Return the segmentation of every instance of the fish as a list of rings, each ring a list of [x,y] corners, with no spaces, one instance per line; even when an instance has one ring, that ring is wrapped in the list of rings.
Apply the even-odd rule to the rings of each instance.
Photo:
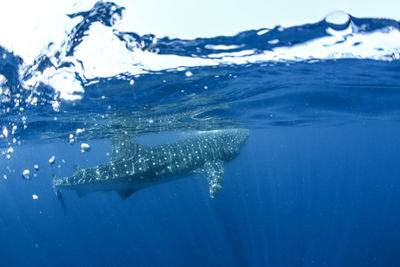
[[[61,178],[56,177],[53,171],[53,185],[56,195],[65,210],[65,204],[61,194],[61,190],[75,190],[80,197],[91,192],[103,192],[116,191],[122,199],[126,199],[139,190],[185,177],[195,173],[201,173],[207,178],[209,195],[212,199],[221,191],[224,180],[224,163],[233,160],[239,153],[250,133],[248,129],[242,128],[234,128],[200,132],[194,136],[173,143],[169,143],[156,146],[145,146],[125,137],[116,138],[112,139],[112,154],[109,162],[89,168],[81,168],[77,166],[72,176]]]

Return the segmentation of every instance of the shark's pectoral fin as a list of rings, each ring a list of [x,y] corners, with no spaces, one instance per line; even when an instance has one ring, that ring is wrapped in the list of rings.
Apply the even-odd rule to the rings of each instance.
[[[125,189],[127,190],[118,191],[118,193],[120,196],[122,200],[124,200],[131,196],[131,195],[137,191],[137,189]]]
[[[213,161],[211,162],[206,162],[201,170],[198,170],[198,172],[204,173],[208,181],[209,187],[209,193],[211,198],[213,198],[221,191],[224,179],[224,176],[223,161]]]

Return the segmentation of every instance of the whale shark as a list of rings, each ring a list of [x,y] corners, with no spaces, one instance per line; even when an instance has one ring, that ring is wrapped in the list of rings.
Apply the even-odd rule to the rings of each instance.
[[[53,187],[60,202],[65,210],[65,205],[61,195],[61,190],[75,190],[80,197],[91,192],[101,192],[116,191],[122,199],[126,199],[138,190],[184,177],[194,173],[204,174],[208,181],[209,194],[212,199],[221,191],[224,179],[224,169],[223,164],[233,159],[238,155],[241,148],[249,136],[249,130],[242,128],[235,128],[201,132],[192,137],[181,140],[174,143],[169,143],[156,146],[145,146],[125,137],[116,138],[112,139],[112,154],[109,162],[89,168],[75,167],[74,175],[60,179],[53,174]]]

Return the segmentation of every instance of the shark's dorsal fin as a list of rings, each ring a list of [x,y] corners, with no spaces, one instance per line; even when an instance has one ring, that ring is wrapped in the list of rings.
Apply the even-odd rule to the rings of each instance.
[[[82,168],[78,165],[74,165],[73,168],[75,173],[80,172],[78,171]]]
[[[133,158],[138,157],[147,150],[147,147],[143,146],[132,140],[128,138],[122,137],[117,137],[112,139],[112,155],[111,159],[112,161]]]
[[[128,199],[127,198],[131,195],[137,191],[137,189],[128,189],[120,191],[118,193],[120,196],[122,200]]]
[[[210,162],[206,162],[203,167],[200,170],[196,171],[199,172],[204,173],[208,181],[209,187],[209,193],[211,198],[213,198],[221,191],[224,179],[224,176],[223,161],[214,161]]]

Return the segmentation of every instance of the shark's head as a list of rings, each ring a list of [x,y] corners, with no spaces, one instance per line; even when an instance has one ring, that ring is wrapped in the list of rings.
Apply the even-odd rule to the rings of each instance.
[[[240,148],[241,147],[242,147],[248,138],[250,134],[250,131],[249,130],[244,128],[239,128],[241,129],[237,129],[237,137],[239,144],[239,150]]]
[[[249,130],[244,128],[239,128],[241,129],[236,129],[237,133],[237,137],[239,140],[240,144],[242,144],[246,141],[250,134],[250,131]]]
[[[239,149],[246,141],[250,134],[249,130],[244,128],[238,128],[234,129],[230,129],[224,130],[225,132],[238,148]]]
[[[223,154],[225,158],[225,159],[222,160],[230,160],[234,158],[239,152],[241,148],[246,141],[249,136],[250,133],[248,129],[240,128],[237,128],[233,129],[229,129],[219,130],[219,132],[218,133],[221,139],[220,140],[221,144],[220,145],[220,150],[224,152]]]

